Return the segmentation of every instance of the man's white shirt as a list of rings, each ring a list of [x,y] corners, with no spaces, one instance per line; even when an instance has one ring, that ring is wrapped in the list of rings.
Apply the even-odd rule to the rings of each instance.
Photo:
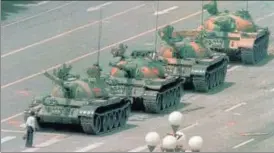
[[[30,126],[34,129],[32,130],[35,130],[36,122],[36,120],[34,116],[30,116],[27,118],[26,125],[26,126]]]

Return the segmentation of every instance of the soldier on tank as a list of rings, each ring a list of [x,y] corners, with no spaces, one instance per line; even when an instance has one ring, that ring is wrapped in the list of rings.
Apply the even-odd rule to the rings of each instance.
[[[36,120],[34,111],[32,111],[31,110],[30,115],[27,119],[26,124],[25,122],[26,126],[26,130],[27,130],[25,137],[26,141],[25,146],[28,147],[32,147],[33,143],[33,139],[34,133],[36,129]]]

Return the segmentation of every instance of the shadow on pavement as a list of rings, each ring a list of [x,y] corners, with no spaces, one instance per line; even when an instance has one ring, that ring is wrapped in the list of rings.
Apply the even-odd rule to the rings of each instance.
[[[27,10],[27,7],[23,5],[30,4],[35,4],[39,2],[40,1],[11,1],[13,0],[6,1],[8,0],[4,1],[2,0],[1,3],[1,21],[6,20],[10,14],[19,13],[22,11]]]

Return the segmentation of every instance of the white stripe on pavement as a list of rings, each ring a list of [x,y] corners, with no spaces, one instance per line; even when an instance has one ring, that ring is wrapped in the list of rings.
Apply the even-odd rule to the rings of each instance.
[[[145,150],[146,148],[147,150],[147,146],[145,144],[144,146],[140,146],[136,148],[129,151],[127,152],[141,152]]]
[[[61,136],[57,136],[55,137],[51,138],[53,139],[49,139],[49,140],[37,145],[36,144],[34,148],[29,148],[22,151],[23,152],[34,152],[44,147],[46,147],[56,143],[62,140],[63,139],[58,138]]]
[[[95,143],[90,145],[89,145],[85,147],[75,151],[73,152],[86,152],[96,148],[104,144],[105,143]]]
[[[1,138],[1,144],[5,142],[9,141],[16,138],[15,136],[7,136],[3,138]]]

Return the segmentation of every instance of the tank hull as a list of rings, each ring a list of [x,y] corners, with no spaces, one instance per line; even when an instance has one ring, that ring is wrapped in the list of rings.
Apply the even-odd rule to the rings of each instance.
[[[212,43],[213,42],[221,42],[217,44],[223,44],[214,46],[208,45],[208,47],[217,52],[226,53],[229,57],[231,62],[232,61],[240,61],[244,64],[248,64],[253,65],[258,63],[267,57],[270,33],[267,28],[260,28],[256,33],[236,32],[232,33],[224,32],[209,32],[212,34],[209,36],[207,36],[208,42]]]
[[[120,86],[120,88],[125,88],[120,93],[121,96],[125,96],[125,92],[123,91],[127,91],[131,92],[128,95],[133,99],[131,107],[134,110],[142,110],[148,113],[157,113],[155,114],[161,113],[167,110],[167,109],[174,108],[179,104],[184,92],[182,86],[185,80],[179,77],[170,77],[166,79],[144,80],[137,80],[133,79],[127,80],[123,78],[112,78],[112,80],[116,80],[116,83],[112,82],[108,85],[112,86],[112,91],[118,91],[116,86]],[[119,93],[115,93],[115,95],[119,95]]]
[[[43,103],[41,103],[35,106],[32,106],[25,110],[24,119],[26,120],[29,115],[30,110],[34,110],[37,121],[40,126],[50,123],[57,124],[75,125],[81,127],[85,133],[90,134],[97,135],[106,133],[114,130],[125,125],[128,119],[130,111],[130,101],[125,98],[114,97],[104,100],[105,99],[100,100],[96,99],[89,102],[87,101],[74,101],[69,104],[65,104],[68,100],[63,98],[59,98],[53,97],[48,96]],[[52,100],[53,98],[56,102],[49,105],[47,101]]]

